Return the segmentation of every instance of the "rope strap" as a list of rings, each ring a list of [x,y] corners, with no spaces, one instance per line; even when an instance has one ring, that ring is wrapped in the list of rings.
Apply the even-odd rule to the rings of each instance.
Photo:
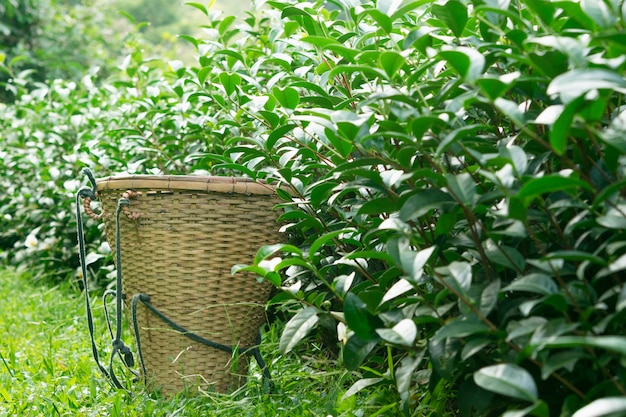
[[[235,352],[235,347],[223,344],[207,339],[192,332],[179,325],[172,320],[150,303],[150,296],[145,294],[138,293],[133,296],[132,303],[132,316],[135,338],[137,343],[138,355],[145,379],[146,373],[141,347],[141,342],[137,317],[137,305],[140,302],[153,313],[171,328],[176,331],[195,341],[211,348],[217,349],[231,354]],[[254,346],[238,348],[240,353],[246,355],[252,355],[262,371],[264,380],[271,386],[271,376],[268,368],[260,353],[258,344]]]

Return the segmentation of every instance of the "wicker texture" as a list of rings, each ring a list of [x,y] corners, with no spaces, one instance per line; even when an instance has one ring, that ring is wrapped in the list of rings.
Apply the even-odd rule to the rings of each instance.
[[[181,326],[207,339],[227,345],[251,346],[256,343],[259,329],[264,321],[264,307],[269,295],[270,285],[258,283],[254,276],[242,274],[230,275],[234,264],[250,264],[259,246],[280,242],[281,238],[277,229],[277,212],[272,209],[279,202],[272,187],[238,178],[173,176],[131,176],[100,179],[97,183],[98,194],[104,212],[105,232],[111,248],[115,250],[115,212],[119,198],[130,189],[138,193],[131,198],[130,215],[120,217],[123,284],[127,309],[134,294],[143,293],[151,296],[151,303]],[[196,387],[224,392],[238,388],[244,380],[248,365],[248,358],[240,355],[235,368],[232,355],[200,344],[172,330],[156,316],[140,304],[138,315],[143,357],[150,386],[168,394]]]

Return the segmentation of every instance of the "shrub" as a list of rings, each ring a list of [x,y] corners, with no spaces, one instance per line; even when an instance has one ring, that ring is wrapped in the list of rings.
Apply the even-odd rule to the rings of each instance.
[[[13,85],[11,80],[43,82],[56,79],[79,81],[86,72],[93,68],[98,68],[97,76],[106,77],[115,59],[121,52],[123,45],[121,38],[111,25],[111,16],[101,11],[103,5],[93,1],[68,2],[53,0],[1,0],[0,5],[0,13],[3,17],[0,27],[0,86],[5,87],[0,94],[0,102],[11,102],[15,100],[20,87]]]
[[[312,4],[271,3],[282,12],[283,27],[271,30],[263,47],[268,57],[215,49],[197,74],[208,96],[229,106],[243,138],[232,137],[222,157],[225,163],[251,175],[265,175],[291,185],[297,197],[285,204],[282,219],[297,245],[262,248],[253,266],[235,268],[255,271],[286,290],[277,299],[291,299],[303,306],[287,325],[281,340],[282,352],[290,351],[316,326],[338,323],[343,365],[364,375],[346,395],[374,385],[395,385],[401,409],[412,414],[425,398],[439,395],[463,415],[493,415],[510,410],[509,415],[569,415],[588,403],[592,404],[576,415],[591,415],[607,401],[615,401],[613,411],[624,410],[624,396],[623,335],[625,251],[624,158],[623,132],[624,52],[620,34],[624,23],[614,2],[464,2],[450,0],[442,4],[427,2],[338,3],[340,11],[319,10]]]
[[[117,79],[100,87],[77,85],[71,100],[50,99],[56,86],[44,86],[5,111],[3,132],[11,132],[2,170],[11,181],[2,205],[3,216],[20,209],[2,238],[6,243],[21,242],[37,224],[40,240],[63,237],[54,250],[74,251],[70,198],[47,197],[45,183],[56,187],[77,176],[80,165],[88,165],[101,175],[114,171],[237,174],[290,184],[293,194],[283,193],[282,220],[291,244],[261,248],[254,264],[232,270],[252,270],[284,290],[272,300],[293,314],[282,333],[280,350],[288,354],[318,327],[346,367],[362,377],[343,396],[347,404],[359,395],[380,405],[379,413],[488,415],[585,416],[625,410],[624,323],[626,291],[622,277],[626,266],[624,180],[626,157],[623,94],[626,89],[622,12],[616,1],[470,1],[356,2],[334,1],[335,10],[319,7],[321,3],[271,2],[270,10],[251,12],[240,27],[231,18],[212,15],[198,2],[191,5],[208,14],[207,39],[184,37],[198,49],[198,66],[190,69],[173,62],[167,70],[135,48],[127,58]],[[60,167],[34,170],[63,153],[70,161]],[[49,141],[44,146],[28,140],[39,135]],[[92,225],[91,237],[101,232]]]

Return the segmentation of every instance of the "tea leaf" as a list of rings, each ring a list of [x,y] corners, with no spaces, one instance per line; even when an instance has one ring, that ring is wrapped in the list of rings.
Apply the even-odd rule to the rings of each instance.
[[[484,389],[506,396],[526,401],[533,402],[538,399],[538,392],[537,387],[531,375],[525,369],[513,364],[500,364],[482,368],[474,374],[474,380],[477,385]]]
[[[282,355],[290,351],[309,334],[311,330],[315,328],[319,320],[318,314],[319,310],[313,307],[308,307],[301,310],[289,320],[284,329],[279,342],[279,349]]]

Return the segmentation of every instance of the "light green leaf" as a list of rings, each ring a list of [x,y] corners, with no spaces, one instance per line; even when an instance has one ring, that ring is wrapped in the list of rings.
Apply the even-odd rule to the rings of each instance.
[[[500,291],[500,280],[496,279],[488,285],[482,292],[480,300],[480,311],[484,316],[488,316],[493,310],[496,307],[498,299],[498,295]]]
[[[605,69],[597,68],[592,68],[588,69],[576,69],[560,75],[553,79],[547,89],[547,94],[552,95],[560,95],[562,101],[566,104],[583,95],[592,90],[602,89],[619,91],[623,93],[626,92],[626,80],[616,72]]]
[[[385,51],[380,54],[379,59],[379,64],[383,69],[386,73],[391,80],[404,65],[406,61],[404,57],[396,52],[390,51]]]
[[[207,9],[205,5],[201,3],[193,2],[185,2],[184,4],[195,8],[200,11],[206,16],[209,14]]]
[[[474,373],[474,381],[480,387],[486,390],[510,397],[531,402],[535,402],[538,398],[538,394],[537,387],[530,373],[524,369],[514,364],[500,364],[486,367]]]
[[[469,208],[474,208],[478,199],[476,192],[476,184],[470,173],[459,173],[461,174],[454,175],[450,174],[446,176],[448,188],[460,201],[463,205]]]
[[[295,109],[298,105],[300,101],[300,96],[297,90],[291,87],[286,87],[282,89],[278,87],[274,87],[272,90],[272,94],[281,105],[286,108],[291,110]]]
[[[610,29],[614,27],[618,19],[615,11],[609,9],[608,5],[602,0],[581,0],[580,5],[583,12],[588,16],[602,29]]]
[[[433,16],[442,22],[445,26],[451,30],[454,35],[458,38],[461,36],[466,26],[468,19],[468,11],[467,6],[457,0],[448,0],[444,5],[434,4],[431,8],[431,12]]]
[[[330,37],[320,36],[305,36],[301,38],[301,41],[312,44],[316,46],[324,48],[329,45],[341,45],[341,43],[335,39]]]
[[[403,319],[390,329],[377,329],[376,331],[380,337],[388,343],[410,347],[414,344],[417,334],[417,328],[412,319]]]
[[[474,49],[466,47],[457,47],[453,49],[444,49],[439,52],[439,55],[444,59],[467,81],[471,83],[477,80],[482,75],[485,64],[485,58],[481,53]]]
[[[227,94],[227,95],[231,95],[241,83],[241,77],[236,73],[221,72],[219,76],[220,83],[222,84]]]
[[[512,291],[523,291],[535,293],[543,295],[550,295],[558,292],[558,286],[550,276],[539,273],[533,273],[517,279],[509,285],[503,288],[501,292]]]
[[[547,343],[542,340],[538,340],[536,344],[540,345],[546,348],[588,348],[590,347],[602,349],[626,355],[626,337],[622,336],[559,336],[561,337],[551,338]]]
[[[376,384],[384,380],[382,378],[363,378],[356,381],[343,395],[341,399],[342,401],[356,394],[362,390],[368,387]]]
[[[403,400],[407,400],[410,394],[410,389],[412,385],[412,380],[413,374],[421,362],[425,354],[425,350],[421,350],[417,355],[404,357],[396,368],[394,376],[395,378],[397,390]]]
[[[580,409],[573,414],[572,417],[594,417],[613,416],[617,413],[626,413],[626,397],[607,397],[596,400]]]
[[[302,254],[301,250],[297,247],[293,245],[287,244],[275,244],[271,245],[266,245],[261,247],[257,252],[255,256],[255,263],[257,266],[259,262],[274,254],[278,252],[284,252],[294,254],[301,256]]]
[[[413,284],[408,281],[404,279],[400,279],[387,291],[382,299],[381,304],[391,300],[413,289],[414,288]]]
[[[378,0],[376,4],[377,10],[386,15],[391,17],[402,4],[403,0]]]
[[[318,315],[319,310],[314,307],[306,307],[289,320],[284,329],[279,342],[279,349],[282,355],[290,351],[304,338],[309,334],[311,330],[315,328],[319,319]]]

